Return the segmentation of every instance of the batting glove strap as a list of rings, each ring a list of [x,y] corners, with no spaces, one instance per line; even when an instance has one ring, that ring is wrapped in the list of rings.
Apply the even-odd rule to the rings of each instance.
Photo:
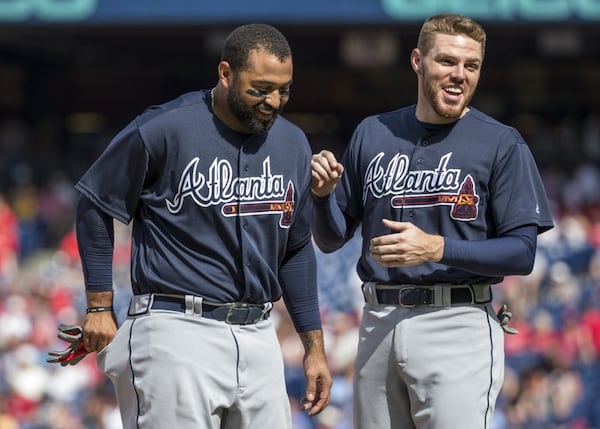
[[[71,344],[67,348],[61,351],[49,351],[49,357],[45,360],[49,363],[59,363],[61,366],[74,365],[81,361],[89,352],[85,348],[83,342],[83,328],[78,325],[72,325],[60,324],[58,328],[58,338]]]
[[[507,305],[504,303],[497,313],[497,316],[500,322],[502,329],[508,334],[518,334],[519,332],[518,330],[509,326],[508,325],[512,317],[512,313],[507,310]]]

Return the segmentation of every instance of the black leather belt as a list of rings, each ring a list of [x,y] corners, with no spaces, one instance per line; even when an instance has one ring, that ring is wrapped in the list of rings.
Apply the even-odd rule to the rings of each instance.
[[[437,307],[443,307],[459,305],[475,305],[486,304],[492,301],[492,292],[489,284],[463,285],[442,284],[426,285],[411,285],[407,284],[391,285],[369,283],[363,284],[363,293],[366,302],[370,304],[389,305],[396,305],[406,307],[428,306]]]
[[[422,306],[434,304],[434,291],[431,289],[414,287],[399,290],[387,289],[382,290],[380,289],[376,291],[377,297],[380,304],[410,306]],[[451,305],[466,304],[474,303],[473,294],[469,286],[459,288],[453,287],[450,292],[450,301]]]
[[[271,307],[264,304],[236,303],[221,305],[213,305],[202,303],[202,310],[201,317],[209,318],[214,320],[223,321],[229,324],[241,325],[250,324],[254,324],[258,322],[269,318]],[[154,295],[150,308],[154,310],[165,310],[186,313],[186,304],[184,298],[176,296]]]

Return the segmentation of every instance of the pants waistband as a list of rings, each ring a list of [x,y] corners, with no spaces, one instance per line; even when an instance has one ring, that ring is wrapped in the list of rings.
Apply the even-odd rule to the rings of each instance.
[[[134,295],[131,299],[128,312],[128,316],[138,316],[146,314],[153,310],[162,310],[178,312],[197,317],[202,317],[237,325],[254,324],[258,322],[269,318],[270,312],[273,307],[273,303],[257,304],[245,303],[241,302],[227,303],[215,303],[206,301],[203,297],[191,295],[182,295],[160,294],[148,294]]]
[[[402,284],[396,285],[387,285],[368,282],[363,284],[362,288],[365,301],[370,304],[379,305],[397,305],[403,307],[420,307],[427,306],[439,308],[462,305],[477,305],[486,304],[492,301],[492,291],[489,284],[462,285],[445,284],[423,285]]]

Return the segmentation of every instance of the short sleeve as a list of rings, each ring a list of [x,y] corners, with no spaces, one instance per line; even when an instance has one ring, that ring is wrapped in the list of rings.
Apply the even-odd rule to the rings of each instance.
[[[76,185],[76,189],[89,198],[106,213],[124,223],[128,224],[134,216],[143,187],[146,174],[149,156],[141,137],[135,121],[133,121],[114,137],[106,149],[87,171]]]
[[[528,147],[514,129],[511,137],[517,137],[517,143],[510,145],[497,164],[492,177],[490,202],[493,214],[496,221],[498,235],[524,225],[533,224],[538,226],[538,232],[541,233],[549,229],[553,226],[552,218],[544,187],[534,159]]]

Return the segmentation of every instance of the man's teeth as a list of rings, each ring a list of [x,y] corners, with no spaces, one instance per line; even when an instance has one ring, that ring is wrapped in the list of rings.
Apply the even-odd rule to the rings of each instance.
[[[462,92],[463,91],[459,88],[446,88],[445,90],[448,92],[456,94],[461,94]]]

